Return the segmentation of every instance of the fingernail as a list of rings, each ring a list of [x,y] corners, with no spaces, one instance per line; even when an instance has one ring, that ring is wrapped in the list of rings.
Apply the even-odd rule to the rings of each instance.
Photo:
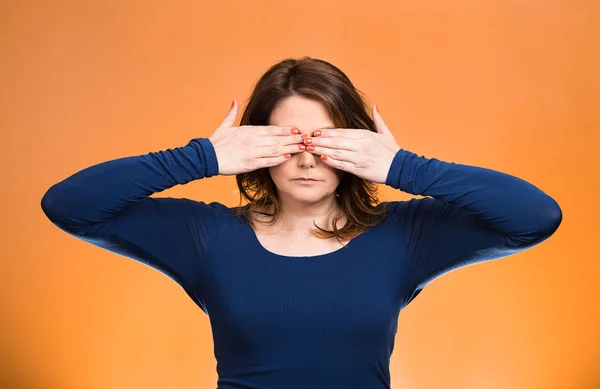
[[[321,135],[323,133],[319,130],[318,130],[314,132],[314,136],[316,137]]]
[[[377,112],[379,113],[379,110],[377,104],[375,107]]]
[[[301,137],[303,139],[304,139],[308,138],[308,134],[304,133],[306,134],[302,134]]]
[[[293,128],[291,129],[290,130],[290,134],[295,135],[299,133],[299,130],[297,128]]]
[[[233,108],[235,104],[235,100],[233,100],[231,106],[231,108]]]
[[[309,138],[305,138],[304,141],[305,144],[310,144],[312,143],[312,139]]]
[[[327,156],[323,154],[322,156],[321,154],[321,158],[324,162],[325,161],[327,160]]]
[[[306,146],[302,144],[298,145],[299,150],[305,150]]]
[[[307,145],[309,146],[306,146],[307,150],[310,151],[314,151],[315,147],[311,145]]]
[[[283,156],[287,159],[291,158],[291,155],[290,154],[286,154]]]

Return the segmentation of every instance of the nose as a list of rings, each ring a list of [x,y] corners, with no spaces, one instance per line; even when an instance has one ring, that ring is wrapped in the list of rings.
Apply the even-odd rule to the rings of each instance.
[[[311,153],[307,151],[304,151],[297,154],[298,156],[298,166],[301,168],[314,168],[316,164],[316,156]]]

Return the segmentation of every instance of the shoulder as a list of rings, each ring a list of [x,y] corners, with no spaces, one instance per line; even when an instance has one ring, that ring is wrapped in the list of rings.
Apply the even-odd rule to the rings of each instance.
[[[430,197],[424,197],[420,198],[412,198],[408,200],[396,201],[388,201],[380,203],[385,204],[388,208],[388,216],[398,221],[405,221],[418,215],[422,215],[434,210],[444,205],[445,203]]]
[[[398,213],[404,212],[412,205],[414,205],[414,201],[423,200],[424,199],[418,199],[412,198],[407,200],[386,201],[382,202],[377,206],[387,207],[388,213],[394,215]]]
[[[412,208],[417,207],[429,207],[434,206],[437,204],[441,204],[442,202],[431,197],[423,197],[421,198],[412,198],[407,200],[389,201],[382,202],[381,204],[387,204],[392,211],[405,211]]]
[[[203,201],[184,198],[183,199],[196,215],[200,216],[209,217],[219,222],[229,223],[238,222],[243,219],[240,215],[239,217],[239,211],[248,206],[236,206],[230,207],[218,201],[207,202]]]
[[[205,208],[214,210],[216,212],[224,212],[224,213],[228,212],[231,208],[217,201],[210,202],[206,202],[201,200],[197,200],[186,198],[180,199],[186,201],[190,206],[198,208]]]
[[[409,230],[421,231],[428,229],[450,230],[462,226],[469,226],[472,228],[485,227],[486,223],[459,206],[448,202],[444,202],[431,197],[425,197],[421,198],[415,198],[405,201],[395,201],[389,203],[390,207],[388,214],[398,224],[404,229]]]

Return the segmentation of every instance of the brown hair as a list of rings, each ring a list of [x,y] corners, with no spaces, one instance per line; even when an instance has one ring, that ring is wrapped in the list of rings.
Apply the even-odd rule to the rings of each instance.
[[[348,77],[338,68],[323,60],[305,57],[301,59],[286,59],[270,67],[257,83],[241,118],[240,125],[268,125],[271,114],[280,102],[291,96],[298,96],[317,101],[323,104],[337,128],[359,128],[377,132],[376,126],[367,111],[362,92],[355,88]],[[383,223],[387,214],[387,205],[379,202],[377,195],[377,184],[360,178],[345,171],[336,190],[336,199],[347,221],[341,229],[337,229],[337,222],[343,215],[339,213],[333,217],[333,231],[326,230],[313,223],[318,230],[311,230],[312,235],[324,239],[334,237],[339,241],[351,239],[359,235],[369,227]],[[274,224],[281,209],[276,187],[266,167],[258,170],[235,175],[240,194],[240,206],[236,210],[237,216],[242,215],[255,227],[253,213],[259,213],[271,217],[267,225]],[[260,212],[257,208],[273,206],[273,213]],[[246,206],[241,207],[243,197],[249,202]]]

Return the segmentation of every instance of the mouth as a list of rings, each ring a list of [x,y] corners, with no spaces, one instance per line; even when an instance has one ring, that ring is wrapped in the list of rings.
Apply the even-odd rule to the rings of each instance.
[[[299,178],[291,180],[299,183],[303,183],[306,184],[319,182],[319,180],[317,180],[309,178]]]

